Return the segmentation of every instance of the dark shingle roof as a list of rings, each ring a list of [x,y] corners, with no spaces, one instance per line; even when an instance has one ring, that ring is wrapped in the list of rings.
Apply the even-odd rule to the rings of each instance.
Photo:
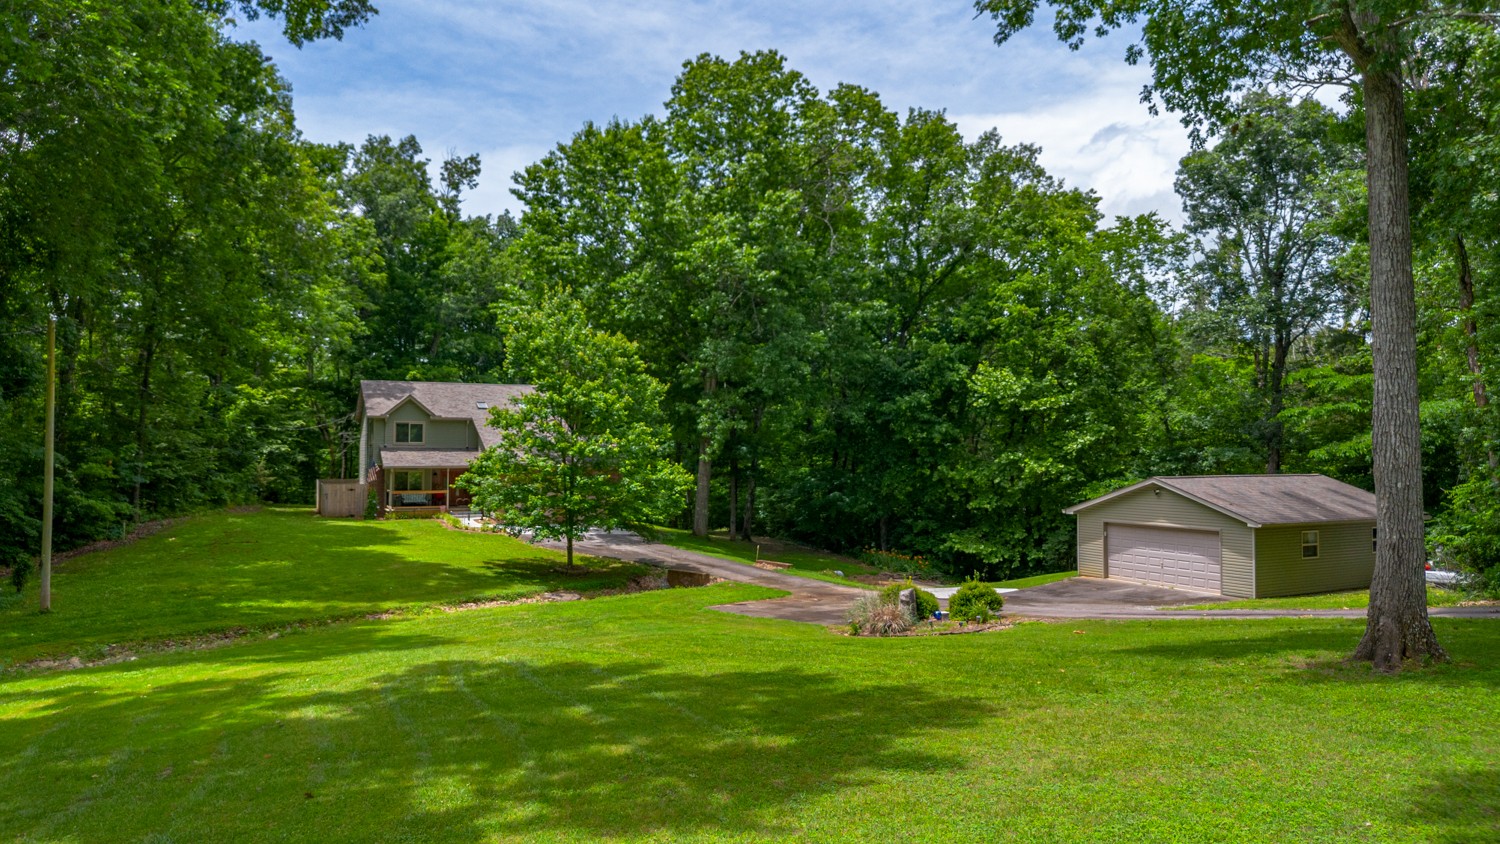
[[[1319,474],[1257,474],[1240,475],[1155,477],[1065,509],[1070,514],[1134,490],[1153,486],[1169,490],[1245,522],[1252,527],[1275,524],[1297,524],[1345,521],[1373,521],[1376,517],[1375,497],[1373,493]]]
[[[361,380],[361,392],[366,414],[371,417],[384,417],[405,398],[410,397],[436,418],[472,420],[475,425],[483,447],[488,448],[498,441],[498,433],[486,424],[489,408],[503,407],[519,396],[534,391],[532,385],[473,384],[444,382]],[[479,408],[482,402],[487,408]]]

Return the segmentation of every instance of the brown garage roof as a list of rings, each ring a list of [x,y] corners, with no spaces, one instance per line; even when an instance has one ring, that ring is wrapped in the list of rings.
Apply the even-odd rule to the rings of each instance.
[[[487,448],[498,442],[498,433],[487,425],[488,409],[507,405],[516,397],[534,391],[534,386],[519,384],[477,384],[446,382],[361,380],[361,395],[368,417],[382,418],[408,397],[437,419],[468,419],[474,423],[483,446]]]
[[[1072,514],[1130,492],[1151,487],[1166,489],[1244,522],[1251,528],[1274,524],[1299,524],[1346,521],[1373,521],[1376,517],[1375,497],[1373,493],[1319,474],[1258,474],[1238,475],[1155,477],[1065,509],[1065,513]]]

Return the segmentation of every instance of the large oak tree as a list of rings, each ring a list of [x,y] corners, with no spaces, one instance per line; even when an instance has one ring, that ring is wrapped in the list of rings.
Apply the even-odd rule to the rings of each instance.
[[[1126,53],[1132,63],[1148,57],[1154,78],[1146,93],[1200,126],[1223,113],[1236,92],[1254,84],[1347,84],[1357,92],[1365,118],[1371,282],[1370,287],[1375,395],[1372,416],[1373,471],[1376,484],[1379,542],[1366,631],[1353,656],[1384,670],[1396,670],[1406,659],[1447,659],[1428,620],[1425,597],[1421,459],[1410,197],[1408,179],[1405,70],[1420,50],[1423,29],[1436,21],[1460,17],[1494,21],[1495,5],[1483,0],[1441,4],[1427,0],[1252,0],[1047,0],[1056,13],[1055,32],[1075,49],[1087,34],[1139,26],[1143,38]],[[996,41],[1000,44],[1033,22],[1040,0],[976,0],[976,8],[997,21]]]

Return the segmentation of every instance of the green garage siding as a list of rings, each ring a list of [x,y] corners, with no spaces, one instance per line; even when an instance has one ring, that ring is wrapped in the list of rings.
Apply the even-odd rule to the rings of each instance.
[[[1368,588],[1374,566],[1373,531],[1376,513],[1375,495],[1368,491],[1320,474],[1251,474],[1239,475],[1155,476],[1063,510],[1077,518],[1078,570],[1083,575],[1199,589],[1219,588],[1226,597],[1261,598]],[[1318,555],[1304,557],[1302,533],[1318,530]]]
[[[1142,489],[1113,498],[1077,512],[1078,550],[1079,573],[1086,576],[1107,577],[1105,524],[1136,525],[1169,528],[1216,531],[1220,537],[1222,593],[1234,597],[1255,598],[1254,554],[1255,546],[1251,529],[1241,522],[1210,508],[1168,491]]]
[[[1256,532],[1257,572],[1257,597],[1272,597],[1362,589],[1370,585],[1375,560],[1372,532],[1375,526],[1372,521],[1352,524],[1335,524],[1279,525],[1260,528]],[[1302,531],[1319,531],[1319,557],[1304,559],[1301,541]]]

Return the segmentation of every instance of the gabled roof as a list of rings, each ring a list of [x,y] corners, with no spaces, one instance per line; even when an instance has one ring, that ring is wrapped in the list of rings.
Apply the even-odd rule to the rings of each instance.
[[[1376,517],[1375,497],[1373,493],[1319,474],[1254,474],[1238,475],[1155,477],[1065,509],[1063,513],[1072,514],[1131,492],[1152,487],[1170,491],[1238,520],[1253,528],[1277,524],[1302,524],[1323,522],[1374,521]]]
[[[473,384],[446,382],[361,380],[361,400],[367,417],[383,418],[408,398],[419,405],[435,419],[473,421],[484,449],[498,442],[498,432],[486,425],[490,408],[507,406],[513,399],[535,390],[531,385]]]

